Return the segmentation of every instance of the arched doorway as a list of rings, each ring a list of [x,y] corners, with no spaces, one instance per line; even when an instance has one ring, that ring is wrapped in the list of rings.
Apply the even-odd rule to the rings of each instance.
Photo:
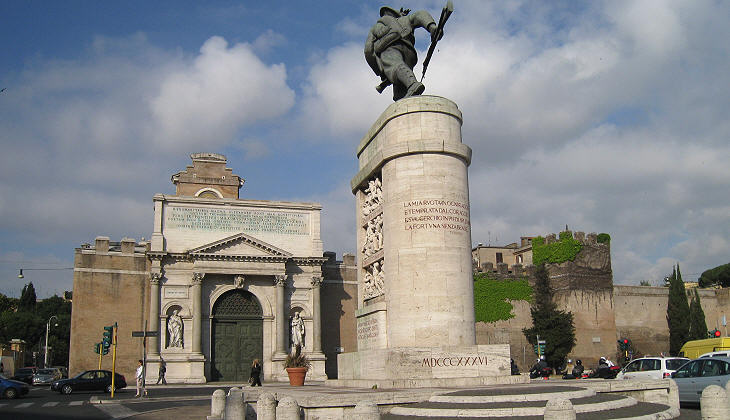
[[[251,362],[255,359],[263,359],[263,323],[262,310],[257,298],[249,292],[240,290],[233,290],[222,295],[215,303],[212,312],[212,340],[211,371],[212,381],[228,381],[245,382],[249,379]]]

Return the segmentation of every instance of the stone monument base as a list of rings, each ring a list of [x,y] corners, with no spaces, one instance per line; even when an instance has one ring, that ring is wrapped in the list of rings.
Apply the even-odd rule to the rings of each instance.
[[[447,347],[394,348],[372,349],[338,355],[338,379],[326,381],[330,386],[354,387],[403,388],[454,387],[523,383],[530,382],[526,375],[511,375],[509,345],[483,345]]]
[[[204,372],[205,366],[205,357],[201,354],[196,354],[172,352],[168,352],[162,355],[165,362],[166,370],[165,377],[167,383],[173,383],[198,384],[207,382]],[[145,381],[147,385],[157,383],[160,361],[159,356],[147,357]]]

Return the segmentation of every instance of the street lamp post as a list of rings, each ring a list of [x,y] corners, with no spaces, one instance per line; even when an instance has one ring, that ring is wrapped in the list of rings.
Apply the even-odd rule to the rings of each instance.
[[[48,338],[51,320],[55,317],[58,322],[58,318],[56,315],[52,315],[49,319],[47,323],[46,335],[45,338],[45,349],[44,364],[44,368],[47,367],[48,361]],[[53,326],[58,326],[57,321]]]

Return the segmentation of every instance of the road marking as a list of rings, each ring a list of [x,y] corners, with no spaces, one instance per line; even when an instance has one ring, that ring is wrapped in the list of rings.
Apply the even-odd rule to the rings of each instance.
[[[48,402],[44,404],[43,403],[42,407],[51,407],[55,406],[59,404],[59,402]]]
[[[124,406],[120,404],[94,404],[94,406],[109,416],[114,419],[119,419],[133,416],[139,413]]]
[[[76,406],[83,405],[85,401],[81,400],[83,401],[75,401],[69,402],[69,406]]]
[[[16,409],[25,408],[32,406],[35,403],[31,402],[29,403],[24,403],[20,404],[15,407]]]

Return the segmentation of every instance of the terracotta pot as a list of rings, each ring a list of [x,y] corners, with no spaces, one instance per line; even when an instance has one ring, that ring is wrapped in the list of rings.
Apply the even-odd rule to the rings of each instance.
[[[303,386],[305,378],[308,368],[304,367],[297,367],[295,368],[286,368],[289,377],[289,381],[291,386]]]

